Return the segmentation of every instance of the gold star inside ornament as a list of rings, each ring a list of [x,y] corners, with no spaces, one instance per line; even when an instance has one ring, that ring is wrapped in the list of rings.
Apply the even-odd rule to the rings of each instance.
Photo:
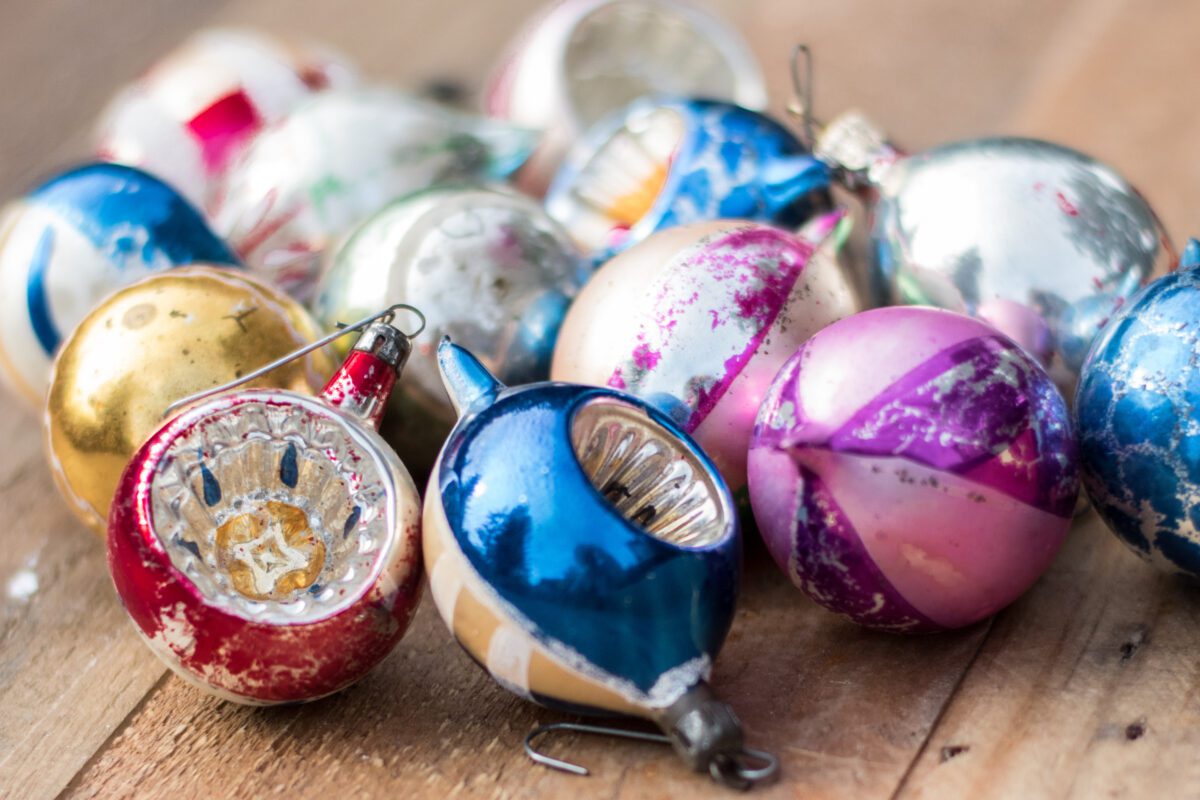
[[[325,558],[325,545],[309,527],[307,516],[303,511],[291,505],[269,500],[265,505],[254,511],[232,518],[218,528],[216,539],[219,566],[229,577],[235,589],[244,596],[256,600],[279,600],[313,584],[322,569]]]

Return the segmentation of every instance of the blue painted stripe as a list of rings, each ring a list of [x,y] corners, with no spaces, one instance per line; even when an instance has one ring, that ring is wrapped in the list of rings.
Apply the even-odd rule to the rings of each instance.
[[[204,499],[206,504],[211,507],[220,502],[222,495],[220,484],[205,464],[201,463],[200,468],[202,479]]]
[[[53,355],[61,341],[61,337],[51,318],[49,303],[45,284],[46,274],[53,249],[54,233],[53,227],[48,225],[43,231],[37,243],[31,263],[27,285],[27,306],[34,332],[40,344],[47,355]]]
[[[297,449],[295,443],[289,443],[287,448],[281,459],[280,468],[280,479],[282,483],[290,488],[295,488],[298,481],[298,476]]]
[[[362,509],[357,504],[348,516],[344,525],[343,538],[346,538],[354,529],[360,520]]]

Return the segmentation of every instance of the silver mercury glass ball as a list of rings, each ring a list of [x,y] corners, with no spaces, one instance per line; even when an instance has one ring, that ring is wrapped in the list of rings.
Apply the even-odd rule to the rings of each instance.
[[[430,467],[456,416],[443,388],[436,359],[437,345],[444,335],[471,351],[499,380],[512,385],[547,379],[555,341],[566,310],[591,271],[563,229],[532,199],[499,185],[443,185],[413,194],[387,205],[357,228],[335,253],[320,284],[313,310],[325,325],[358,319],[385,305],[404,302],[420,308],[427,320],[427,328],[416,340],[404,377],[392,394],[390,415],[383,432],[417,474]]]
[[[966,313],[991,323],[1041,360],[1069,398],[1091,341],[1115,310],[1147,282],[1173,269],[1178,258],[1158,218],[1144,198],[1112,168],[1070,148],[1041,140],[1013,137],[984,138],[946,144],[909,157],[897,151],[871,123],[853,112],[835,120],[817,141],[814,154],[834,166],[843,183],[860,194],[871,213],[869,263],[873,303],[930,305]]]

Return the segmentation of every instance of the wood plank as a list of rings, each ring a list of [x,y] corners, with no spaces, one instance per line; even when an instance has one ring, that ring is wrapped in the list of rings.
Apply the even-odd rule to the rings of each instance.
[[[414,627],[393,655],[368,678],[339,697],[296,708],[255,710],[220,703],[173,678],[148,700],[122,732],[78,778],[69,794],[79,797],[189,794],[211,776],[220,775],[215,791],[233,796],[256,796],[272,792],[318,796],[334,793],[386,795],[398,791],[432,797],[464,795],[542,797],[725,797],[728,791],[686,770],[668,748],[590,737],[548,739],[546,749],[590,766],[595,776],[585,780],[532,765],[520,750],[521,739],[535,724],[565,717],[520,701],[496,686],[452,642],[427,597]],[[987,629],[983,626],[944,637],[908,638],[867,632],[836,618],[801,598],[758,547],[749,560],[745,600],[713,681],[738,712],[754,745],[772,748],[783,761],[784,781],[754,794],[763,797],[887,797],[898,783]]]
[[[734,15],[764,65],[776,109],[782,109],[790,96],[789,57],[796,42],[808,43],[814,52],[816,114],[825,120],[854,107],[865,112],[904,148],[913,150],[963,137],[1000,131],[1040,77],[1036,73],[1042,58],[1062,26],[1073,18],[1075,1],[994,0],[984,3],[964,3],[953,0],[907,0],[901,3],[881,3],[870,0],[809,0],[803,3],[756,0],[740,4]]]
[[[0,435],[5,454],[0,466],[0,506],[8,516],[0,562],[0,712],[0,785],[7,796],[37,797],[57,794],[162,676],[165,669],[144,649],[114,598],[100,542],[73,519],[58,497],[43,459],[40,421],[6,395],[0,402]],[[146,4],[130,0],[115,0],[103,4],[61,3],[28,4],[7,11],[0,50],[0,73],[6,77],[0,91],[5,127],[0,143],[0,196],[12,197],[58,166],[79,160],[86,150],[91,122],[115,86],[146,68],[149,54],[168,46],[194,24],[202,10],[184,0]]]
[[[1200,666],[1194,656],[1200,646],[1200,598],[1192,582],[1154,572],[1123,547],[1092,513],[1073,533],[1054,566],[1031,593],[996,619],[989,637],[899,795],[906,798],[970,797],[975,798],[1070,796],[1084,798],[1107,796],[1183,797],[1200,793],[1200,769],[1196,768],[1195,748],[1200,738]]]
[[[992,633],[898,796],[905,797],[1121,796],[1178,797],[1200,795],[1200,771],[1194,753],[1200,734],[1200,670],[1194,657],[1200,644],[1200,596],[1193,581],[1157,573],[1129,553],[1093,514],[1072,536],[1054,567],[1031,594],[996,620]],[[1192,224],[1200,207],[1200,168],[1191,156],[1192,137],[1187,134],[1198,111],[1187,103],[1190,85],[1178,79],[1196,64],[1191,33],[1200,22],[1200,8],[1187,2],[1105,3],[1096,18],[1082,5],[1071,29],[1092,28],[1086,47],[1064,35],[1064,55],[1046,62],[1045,78],[1015,115],[1013,127],[1024,133],[1055,138],[1109,160],[1142,187],[1169,226]],[[1174,227],[1180,240],[1187,229]]]
[[[1151,3],[1103,0],[1102,7],[1117,6],[1098,15],[1101,24],[1089,47],[1082,47],[1067,34],[1063,39],[1064,48],[1076,56],[1062,59],[1023,103],[1011,126],[1019,133],[1056,137],[1114,165],[1142,191],[1157,210],[1178,244],[1200,230],[1200,159],[1196,158],[1194,133],[1200,114],[1193,87],[1197,60],[1193,33],[1200,28],[1200,6],[1187,0],[1157,0]],[[1080,13],[1077,27],[1088,24],[1087,14]]]

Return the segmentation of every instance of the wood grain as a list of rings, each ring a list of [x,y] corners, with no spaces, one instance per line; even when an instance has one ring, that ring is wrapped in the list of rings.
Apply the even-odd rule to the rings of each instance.
[[[497,687],[454,646],[427,599],[410,634],[374,674],[338,697],[297,708],[253,710],[212,701],[165,672],[133,634],[111,591],[100,547],[58,503],[41,458],[38,425],[11,400],[0,400],[0,504],[10,519],[0,563],[0,796],[205,796],[625,797],[729,796],[658,747],[580,736],[548,740],[547,749],[593,768],[586,780],[532,766],[520,751],[520,739],[533,725],[563,717],[518,701]],[[950,635],[904,639],[861,631],[804,601],[751,542],[744,600],[713,682],[744,718],[750,742],[780,755],[783,780],[755,793],[764,797],[919,797],[1179,796],[1200,793],[1195,659],[1199,602],[1194,587],[1144,568],[1090,517],[1077,527],[1054,567],[1030,594],[991,623]],[[1078,0],[1074,2],[913,0],[891,5],[859,0],[727,1],[709,4],[740,27],[765,64],[776,109],[790,94],[785,62],[793,42],[807,41],[818,55],[817,111],[827,117],[849,107],[862,107],[912,149],[960,136],[1011,131],[1057,137],[1112,160],[1145,188],[1170,224],[1190,225],[1199,205],[1186,82],[1199,11],[1185,0]],[[57,0],[4,7],[0,34],[1,190],[10,197],[49,169],[82,156],[89,122],[111,91],[196,26],[241,23],[323,39],[351,54],[369,76],[411,87],[446,77],[473,87],[536,0],[489,5],[454,0],[410,0],[404,3],[265,0],[222,3]]]
[[[221,774],[222,790],[240,796],[276,791],[317,795],[332,791],[381,795],[418,786],[430,796],[519,796],[722,797],[727,791],[687,771],[669,749],[575,735],[546,741],[547,750],[583,762],[596,773],[589,781],[531,766],[520,749],[521,738],[537,723],[564,718],[520,701],[497,687],[454,645],[427,597],[414,628],[393,655],[363,683],[336,698],[296,709],[252,710],[211,701],[176,679],[167,682],[71,788],[80,797],[185,793],[207,774]],[[758,796],[887,796],[908,767],[986,630],[985,626],[948,636],[919,640],[865,632],[803,600],[757,547],[748,563],[746,598],[714,677],[714,685],[736,707],[752,744],[770,744],[782,761],[786,779]]]
[[[988,639],[899,795],[904,798],[1096,797],[1100,796],[1193,797],[1200,793],[1200,770],[1193,755],[1200,736],[1200,664],[1194,656],[1200,646],[1200,596],[1191,582],[1150,571],[1090,514],[1074,531],[1054,566],[1033,591],[996,618]]]
[[[0,556],[0,744],[0,796],[39,797],[56,794],[112,734],[164,674],[164,668],[143,647],[114,599],[101,545],[78,524],[58,498],[42,456],[40,422],[15,401],[5,396],[0,407],[0,506],[7,516]],[[5,7],[0,35],[0,74],[5,76],[0,93],[4,124],[0,139],[0,191],[5,198],[15,195],[56,166],[77,160],[85,149],[91,122],[116,83],[130,79],[147,66],[153,53],[169,45],[194,24],[197,9],[184,1],[145,4],[130,0],[108,0],[103,4],[52,2]]]
[[[1200,795],[1200,763],[1193,757],[1200,732],[1200,668],[1195,657],[1200,645],[1200,597],[1194,582],[1150,571],[1119,543],[1092,514],[1074,533],[1051,571],[1028,596],[998,617],[986,644],[902,789],[900,797],[1194,797]],[[1014,115],[1014,127],[1024,133],[1058,137],[1115,164],[1140,186],[1178,237],[1188,232],[1200,209],[1200,167],[1190,155],[1192,123],[1197,115],[1188,83],[1179,79],[1197,62],[1190,34],[1200,22],[1200,7],[1184,2],[1082,4],[1062,34],[1063,54],[1045,61],[1045,79]],[[1086,30],[1087,47],[1073,37]]]

